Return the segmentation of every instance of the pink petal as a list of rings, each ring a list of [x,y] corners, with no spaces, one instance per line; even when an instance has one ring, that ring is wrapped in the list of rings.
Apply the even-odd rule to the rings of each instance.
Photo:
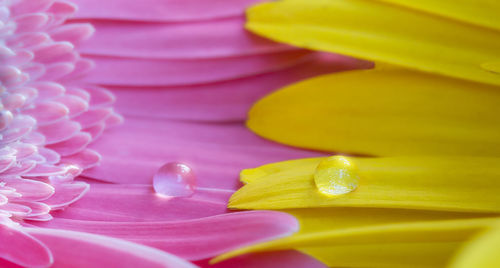
[[[54,184],[55,192],[51,197],[43,202],[48,205],[53,209],[59,209],[64,207],[74,202],[83,197],[85,193],[89,190],[89,184],[82,182],[75,182],[71,183]]]
[[[238,180],[239,172],[243,169],[288,159],[320,156],[324,154],[296,149],[270,142],[258,137],[245,128],[244,123],[207,124],[128,117],[123,124],[107,131],[96,141],[88,146],[99,152],[103,158],[100,166],[84,171],[85,176],[109,182],[126,183],[138,183],[149,184],[158,168],[168,162],[182,162],[191,166],[197,177],[199,187],[226,189],[235,189],[239,187]]]
[[[48,65],[46,65],[46,69],[45,74],[39,79],[44,80],[53,80],[51,81],[57,80],[71,73],[72,73],[76,66],[72,63],[66,62],[62,62],[64,63],[56,63]]]
[[[58,163],[60,159],[60,155],[56,152],[52,150],[42,147],[43,148],[39,148],[39,154],[42,155],[45,159],[45,163],[50,164],[54,164]]]
[[[56,102],[44,102],[38,104],[34,107],[30,109],[24,110],[23,113],[31,116],[37,120],[38,124],[45,124],[52,123],[59,120],[63,119],[65,116],[69,114],[69,109],[64,105],[60,103]]]
[[[12,36],[13,37],[8,40],[7,41],[7,45],[12,48],[29,48],[39,46],[49,41],[51,37],[47,34],[43,32],[30,32],[28,33],[20,34]],[[24,1],[20,1],[20,2],[25,3]]]
[[[48,198],[54,194],[55,190],[51,185],[38,181],[27,179],[21,179],[13,178],[9,179],[5,178],[4,181],[6,186],[16,189],[16,192],[20,193],[23,196],[20,198],[15,198],[14,200],[20,199],[24,201],[35,201],[44,200]]]
[[[50,222],[36,224],[42,226],[82,231],[112,236],[152,246],[189,260],[199,260],[211,257],[236,248],[289,235],[298,230],[298,223],[293,217],[285,213],[269,211],[252,211],[248,212],[239,212],[180,222],[116,222],[82,221],[55,218]]]
[[[83,131],[90,134],[92,136],[92,140],[94,140],[98,138],[104,131],[106,127],[106,121],[110,118],[108,117],[105,122],[102,122],[82,130]]]
[[[167,267],[172,268],[197,267],[181,259],[159,250],[117,239],[85,233],[59,230],[36,228],[24,228],[27,232],[41,241],[49,248],[54,257],[54,268],[59,267],[127,267],[131,268],[138,267]]]
[[[69,42],[73,44],[77,44],[83,40],[87,39],[94,34],[95,30],[92,24],[88,23],[74,23],[70,24],[66,24],[58,27],[50,32],[50,35],[54,41],[65,41]]]
[[[20,1],[14,2],[14,3],[10,8],[11,13],[15,16],[20,14],[29,13],[33,13],[47,10],[52,4],[53,4],[54,0],[37,0],[36,2],[30,1]]]
[[[104,1],[94,0],[71,0],[80,7],[75,18],[91,18],[114,19],[138,21],[174,21],[197,20],[204,20],[218,18],[238,16],[243,15],[245,8],[255,3],[261,2],[263,0],[212,0],[209,2],[202,0],[143,0],[139,1],[133,0],[108,0]]]
[[[60,84],[52,82],[38,82],[40,83],[36,83],[33,85],[37,90],[38,96],[38,100],[42,100],[51,99],[61,96],[65,93],[65,88]]]
[[[2,176],[19,176],[24,174],[36,167],[37,162],[32,160],[27,160],[29,161],[23,161],[14,165],[7,170],[3,172],[2,171]]]
[[[84,128],[88,128],[105,121],[112,113],[112,109],[110,108],[100,108],[96,109],[93,109],[86,112],[72,119],[75,121],[79,123]]]
[[[164,85],[188,85],[230,80],[275,71],[295,65],[307,59],[312,53],[301,51],[293,51],[270,54],[268,55],[256,55],[231,58],[204,59],[196,60],[176,60],[158,59],[154,60],[148,59],[126,58],[100,57],[94,56],[89,58],[93,59],[96,64],[96,68],[91,72],[86,80],[92,83],[108,85],[148,86],[149,85],[155,86]]]
[[[93,107],[104,107],[111,106],[115,101],[116,100],[114,95],[108,90],[100,87],[94,86],[86,86],[85,85],[84,90],[90,94],[90,105]]]
[[[70,209],[51,213],[58,218],[63,218],[83,220],[108,221],[129,221],[133,222],[152,221],[169,221],[193,219],[221,214],[226,212],[226,203],[230,196],[231,192],[205,190],[198,191],[192,198],[165,198],[155,194],[151,185],[122,185],[98,183],[89,181],[91,186],[89,191],[79,200],[71,205]]]
[[[86,148],[86,147],[90,142],[92,138],[93,137],[89,134],[84,132],[81,132],[64,141],[58,143],[52,144],[47,146],[47,148],[55,151],[61,156],[66,156],[74,154],[79,152]]]
[[[49,20],[49,18],[46,14],[40,13],[35,13],[31,14],[28,14],[19,16],[15,18],[16,26],[16,33],[19,33],[35,31],[39,30],[44,27]]]
[[[362,67],[363,62],[351,58],[326,54],[319,54],[309,62],[276,72],[240,79],[217,83],[192,86],[168,87],[133,88],[129,87],[110,87],[111,91],[118,97],[115,106],[120,113],[126,116],[134,116],[152,118],[162,118],[201,121],[233,121],[246,119],[247,112],[255,101],[281,87],[306,78],[326,73]]]
[[[48,267],[53,261],[51,253],[47,247],[37,239],[14,226],[10,227],[4,224],[0,224],[0,242],[0,257],[16,264],[27,267]]]
[[[77,134],[81,128],[80,124],[76,122],[67,120],[63,120],[49,125],[40,126],[38,129],[39,132],[45,136],[47,144],[51,144],[63,141]]]
[[[79,49],[83,53],[95,55],[128,57],[183,59],[192,59],[243,56],[298,49],[271,41],[252,34],[244,30],[244,17],[238,17],[220,20],[204,21],[185,23],[142,23],[115,21],[94,21],[93,24],[97,30],[95,35],[89,41],[82,44]]]
[[[87,149],[72,155],[66,156],[61,159],[61,163],[72,164],[76,165],[84,169],[86,169],[95,166],[100,162],[101,158],[100,154],[93,150]]]
[[[48,214],[50,211],[50,207],[44,203],[40,202],[19,201],[18,201],[15,202],[18,204],[20,204],[29,207],[31,211],[30,210],[29,216],[32,217],[44,215]]]
[[[48,45],[38,48],[34,51],[35,53],[35,61],[43,63],[50,63],[59,61],[64,58],[68,54],[72,53],[74,48],[73,44],[69,42],[55,42]],[[72,60],[66,60],[69,61],[74,61]]]
[[[36,124],[36,120],[29,116],[19,115],[13,118],[13,120],[10,124],[8,128],[2,132],[2,138],[0,141],[0,143],[4,144],[12,142],[21,138],[26,135],[34,128]]]
[[[55,99],[55,102],[56,101],[62,104],[69,109],[69,111],[68,115],[70,118],[79,115],[88,110],[88,103],[84,100],[78,97],[70,95],[65,95]]]

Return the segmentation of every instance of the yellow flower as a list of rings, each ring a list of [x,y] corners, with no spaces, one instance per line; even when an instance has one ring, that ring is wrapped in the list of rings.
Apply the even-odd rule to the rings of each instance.
[[[334,156],[329,158],[300,159],[270,164],[242,171],[241,180],[246,184],[232,196],[228,207],[235,209],[267,209],[284,211],[294,215],[302,225],[300,231],[292,236],[242,248],[219,256],[216,261],[251,252],[272,250],[297,249],[313,256],[333,267],[444,267],[453,259],[452,267],[496,267],[498,260],[491,248],[499,243],[499,231],[492,231],[458,257],[453,257],[466,242],[478,234],[497,226],[500,218],[500,29],[500,2],[491,0],[421,0],[285,0],[258,5],[248,10],[247,28],[268,38],[307,48],[344,54],[383,63],[376,70],[353,71],[316,77],[281,89],[256,103],[249,113],[248,127],[261,136],[286,144],[309,149],[373,157]]]

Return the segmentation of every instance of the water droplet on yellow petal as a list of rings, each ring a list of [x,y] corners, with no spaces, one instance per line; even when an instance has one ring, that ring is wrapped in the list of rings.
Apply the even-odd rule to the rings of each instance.
[[[479,66],[483,69],[487,71],[495,73],[500,74],[500,62],[485,62],[487,63],[483,63]]]
[[[355,190],[358,186],[360,179],[356,168],[352,162],[346,156],[332,156],[322,161],[317,167],[314,174],[314,180],[317,188],[322,194],[333,197],[349,193]]]

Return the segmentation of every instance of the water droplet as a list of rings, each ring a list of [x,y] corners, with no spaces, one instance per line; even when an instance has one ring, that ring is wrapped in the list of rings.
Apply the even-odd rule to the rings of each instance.
[[[345,156],[333,156],[325,159],[318,165],[314,174],[314,179],[316,186],[321,193],[330,196],[339,196],[354,191],[358,186],[360,179],[356,168],[352,162]]]
[[[188,165],[181,163],[176,162],[172,162],[164,165],[158,170],[153,179],[153,185],[155,192],[161,195],[172,197],[187,197],[192,195],[196,186],[196,178],[192,170]]]
[[[483,63],[479,66],[483,69],[487,71],[492,72],[498,74],[500,74],[500,61],[498,62],[489,62]]]

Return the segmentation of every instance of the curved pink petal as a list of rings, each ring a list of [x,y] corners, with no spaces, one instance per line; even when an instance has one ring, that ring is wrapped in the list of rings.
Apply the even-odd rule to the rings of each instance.
[[[0,223],[0,246],[0,257],[6,260],[25,267],[47,267],[53,263],[51,252],[46,246],[37,239],[23,231],[19,227],[13,226],[9,226]]]
[[[15,192],[21,193],[23,201],[35,201],[44,200],[48,198],[54,194],[55,190],[51,185],[38,181],[27,179],[10,178],[12,179],[3,179],[5,183],[5,186],[11,187],[17,190]]]
[[[247,168],[288,159],[320,156],[325,154],[295,149],[270,142],[258,137],[252,133],[240,122],[219,124],[207,123],[193,123],[165,120],[127,117],[123,124],[114,128],[102,135],[101,138],[88,146],[97,151],[103,156],[101,165],[85,171],[83,174],[88,177],[110,182],[150,184],[153,177],[158,168],[169,162],[181,162],[189,164],[197,177],[199,187],[226,189],[235,189],[239,187],[238,177],[241,170]]]
[[[199,260],[215,256],[233,249],[259,242],[266,241],[289,235],[298,230],[298,224],[295,218],[285,213],[269,211],[252,211],[248,212],[239,212],[179,222],[116,222],[82,221],[56,218],[46,223],[40,223],[36,225],[52,228],[58,228],[82,231],[121,238],[155,247],[189,260]]]
[[[306,51],[290,51],[263,55],[256,55],[225,58],[190,60],[158,59],[121,58],[94,56],[88,58],[93,59],[96,64],[96,68],[87,76],[86,81],[93,83],[107,85],[146,86],[175,85],[188,85],[223,81],[251,76],[278,70],[292,66],[308,59],[311,53]]]
[[[117,222],[122,221],[138,222],[149,221],[173,221],[193,219],[221,214],[226,212],[226,204],[232,192],[230,191],[201,190],[196,193],[190,198],[165,198],[154,193],[152,185],[125,185],[98,183],[89,181],[90,185],[90,190],[79,200],[71,205],[69,209],[51,213],[58,218],[97,221],[113,221]]]
[[[61,156],[66,156],[74,154],[79,152],[83,150],[89,144],[92,139],[92,136],[87,133],[81,132],[77,134],[68,139],[61,142],[49,145],[47,148],[55,151]]]
[[[47,144],[51,144],[63,141],[73,136],[78,133],[81,128],[80,124],[76,122],[68,120],[63,120],[52,124],[41,126],[38,129],[39,132],[44,135],[46,140],[45,143]]]
[[[79,9],[75,16],[77,18],[90,18],[113,19],[140,21],[178,21],[201,20],[237,16],[243,15],[245,8],[255,3],[261,2],[263,0],[212,0],[209,2],[202,0],[143,0],[139,1],[133,0],[108,0],[104,1],[94,0],[70,0],[78,5]]]
[[[95,166],[100,162],[101,158],[102,158],[100,154],[93,150],[87,149],[84,150],[79,152],[78,153],[67,156],[62,157],[60,161],[64,164],[71,164],[76,165],[84,169],[90,168]]]
[[[44,203],[48,205],[53,209],[59,209],[64,207],[74,202],[83,197],[85,193],[89,190],[89,184],[82,182],[74,182],[70,183],[54,184],[55,192],[50,198],[44,200]]]
[[[38,124],[45,124],[52,123],[58,120],[62,119],[69,114],[69,109],[64,105],[60,103],[56,102],[45,102],[37,104],[35,107],[22,111],[26,114],[31,116],[36,119]]]
[[[141,23],[105,20],[92,22],[97,31],[91,40],[82,44],[78,49],[85,54],[111,56],[145,58],[191,59],[229,57],[267,53],[298,49],[268,40],[245,31],[244,26],[244,17],[226,19],[185,23]]]
[[[346,57],[326,54],[319,54],[305,63],[276,72],[218,83],[177,87],[152,87],[148,88],[116,87],[110,87],[111,91],[117,96],[116,109],[125,116],[134,116],[152,118],[159,118],[201,121],[233,121],[246,119],[247,112],[255,101],[275,90],[284,86],[303,79],[317,75],[368,66],[366,62]]]
[[[127,267],[131,268],[142,267],[147,267],[190,268],[196,266],[181,259],[159,250],[126,241],[92,234],[69,231],[38,228],[25,228],[26,232],[38,239],[48,247],[52,253],[54,258],[54,263],[52,267]]]

